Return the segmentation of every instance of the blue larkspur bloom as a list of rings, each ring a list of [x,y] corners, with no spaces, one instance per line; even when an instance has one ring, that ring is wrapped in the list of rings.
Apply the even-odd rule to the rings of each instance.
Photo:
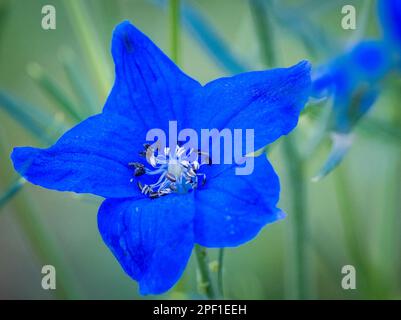
[[[313,73],[312,96],[316,98],[328,97],[332,97],[333,102],[331,130],[342,133],[348,133],[359,119],[371,108],[377,97],[384,79],[389,72],[392,64],[391,54],[383,41],[375,40],[365,40],[357,44],[349,50],[316,69]]]
[[[378,0],[378,7],[379,21],[381,25],[383,34],[383,38],[386,43],[396,51],[400,54],[401,46],[401,1],[397,0]]]
[[[255,158],[253,174],[245,176],[235,175],[235,165],[188,163],[185,158],[190,151],[177,148],[156,157],[152,148],[144,144],[148,129],[160,128],[167,132],[169,120],[176,120],[179,128],[191,128],[199,132],[201,128],[255,129],[255,150],[290,132],[297,124],[299,114],[309,96],[310,80],[310,65],[306,62],[301,62],[293,67],[241,74],[231,77],[217,79],[203,86],[183,73],[151,40],[128,22],[123,22],[113,31],[112,54],[115,64],[115,82],[102,112],[83,121],[64,134],[54,145],[46,149],[27,147],[16,147],[11,156],[15,169],[31,183],[54,190],[93,194],[106,198],[99,209],[98,226],[102,237],[127,274],[138,282],[141,294],[160,294],[171,288],[180,277],[196,243],[208,247],[228,247],[237,246],[254,238],[262,227],[283,217],[283,213],[276,207],[279,197],[279,181],[272,167],[264,157]]]
[[[332,97],[333,105],[332,130],[342,133],[349,133],[355,124],[374,104],[379,94],[383,82],[393,69],[400,71],[401,67],[401,0],[379,0],[377,10],[382,31],[381,39],[371,40],[364,40],[356,44],[350,49],[342,53],[323,65],[314,70],[313,75],[312,96],[316,98]]]

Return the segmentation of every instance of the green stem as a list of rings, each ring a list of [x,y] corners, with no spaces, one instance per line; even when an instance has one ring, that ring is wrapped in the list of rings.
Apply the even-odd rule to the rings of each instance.
[[[250,0],[250,7],[252,14],[255,26],[259,40],[260,51],[263,61],[266,66],[272,67],[276,65],[276,58],[275,53],[273,49],[273,42],[274,44],[273,35],[273,25],[270,20],[270,17],[266,14],[267,6],[271,5],[269,1],[255,0]]]
[[[292,239],[290,248],[291,252],[289,265],[293,274],[289,277],[292,280],[291,289],[294,298],[303,299],[307,299],[310,295],[309,276],[310,270],[307,257],[307,216],[305,198],[306,200],[306,186],[303,160],[295,146],[294,135],[286,137],[283,142],[285,158],[289,172],[290,185],[292,189],[291,232]],[[266,66],[275,67],[278,61],[278,58],[274,50],[274,32],[271,21],[271,15],[269,15],[267,9],[272,10],[272,4],[270,1],[250,0],[250,4],[257,33],[262,57]]]
[[[197,259],[198,265],[199,275],[198,288],[201,293],[206,295],[209,299],[215,299],[215,295],[214,290],[212,283],[210,274],[208,264],[207,252],[206,249],[198,245],[195,245],[195,251]]]
[[[396,284],[400,282],[400,275],[398,271],[401,267],[400,253],[401,251],[401,241],[400,233],[401,221],[399,213],[401,212],[401,180],[399,177],[399,172],[401,172],[401,149],[399,148],[396,154],[396,160],[394,173],[391,178],[394,190],[390,207],[392,207],[388,210],[389,214],[383,226],[389,223],[393,226],[388,231],[384,227],[382,232],[388,234],[387,241],[388,245],[383,247],[383,251],[387,252],[383,260],[392,261],[392,257],[394,256],[392,266],[388,276],[389,280],[393,285],[393,291],[396,291]],[[394,115],[393,118],[393,124],[395,128],[401,128],[401,111],[398,102],[401,97],[400,90],[401,85],[397,85],[397,94],[393,104]],[[397,141],[401,142],[401,138]]]
[[[357,226],[358,222],[355,215],[355,208],[350,197],[351,192],[349,186],[343,167],[338,167],[334,175],[336,187],[336,193],[338,198],[338,202],[346,243],[352,260],[359,275],[362,292],[366,292],[369,294],[370,291],[368,275],[368,263],[363,252],[367,252],[361,247],[360,239],[357,232],[358,228]]]
[[[180,59],[179,55],[180,47],[180,0],[170,0],[170,9],[171,31],[171,56],[174,62],[175,61],[177,65],[178,64]]]
[[[99,111],[98,108],[99,103],[97,102],[92,90],[83,76],[79,67],[77,63],[77,59],[73,51],[68,47],[64,47],[60,52],[59,57],[64,69],[65,73],[74,92],[76,96],[79,100],[84,112],[84,118]]]
[[[223,275],[224,269],[223,271],[224,257],[224,252],[225,252],[224,248],[222,248],[219,250],[218,259],[218,265],[217,282],[218,286],[219,294],[221,298],[224,298],[224,290],[223,279]]]
[[[112,77],[111,73],[111,69],[107,61],[104,48],[101,44],[93,22],[90,15],[89,15],[84,1],[69,0],[64,2],[66,8],[69,16],[71,19],[71,24],[75,32],[77,38],[86,53],[87,62],[92,66],[93,76],[98,85],[100,96],[102,99],[106,96],[110,89],[111,81]]]
[[[294,136],[287,136],[283,142],[283,149],[289,176],[289,184],[292,190],[291,196],[292,200],[291,220],[291,229],[292,235],[291,244],[291,256],[293,261],[289,261],[292,273],[291,278],[293,281],[291,287],[294,297],[298,299],[308,299],[310,295],[310,279],[309,275],[310,271],[307,254],[308,230],[307,226],[306,193],[306,185],[304,167],[303,161],[295,145]]]

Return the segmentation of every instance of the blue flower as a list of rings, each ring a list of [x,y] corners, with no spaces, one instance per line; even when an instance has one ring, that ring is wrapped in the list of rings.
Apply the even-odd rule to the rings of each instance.
[[[350,132],[353,127],[360,118],[369,110],[376,100],[379,90],[383,80],[390,70],[392,64],[391,55],[384,42],[373,40],[367,40],[359,43],[348,51],[336,57],[328,63],[315,70],[313,77],[312,92],[312,96],[316,98],[329,97],[333,98],[333,104],[331,129],[336,132],[345,133]]]
[[[186,75],[143,34],[128,22],[123,22],[114,30],[112,46],[116,77],[114,85],[101,114],[90,117],[68,131],[52,146],[46,149],[27,147],[15,148],[11,156],[15,169],[31,183],[53,190],[95,194],[106,198],[98,212],[98,227],[103,239],[128,275],[139,282],[141,294],[160,294],[171,288],[181,276],[195,243],[208,247],[228,247],[237,246],[254,238],[262,227],[283,217],[283,213],[276,207],[279,196],[279,181],[272,167],[263,157],[255,158],[253,174],[240,176],[235,174],[236,165],[189,163],[186,158],[193,150],[182,150],[183,146],[165,150],[165,154],[157,154],[151,146],[144,144],[147,132],[154,127],[167,131],[170,120],[176,120],[179,128],[191,128],[199,132],[202,128],[255,129],[255,150],[290,132],[297,124],[299,114],[309,95],[310,79],[310,65],[305,61],[290,68],[240,74],[232,77],[218,79],[203,86]]]
[[[379,20],[382,27],[384,41],[386,41],[389,46],[399,51],[401,48],[401,2],[398,0],[378,0],[378,6]]]

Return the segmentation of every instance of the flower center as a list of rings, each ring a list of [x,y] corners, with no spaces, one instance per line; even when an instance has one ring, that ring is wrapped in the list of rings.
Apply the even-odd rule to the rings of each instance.
[[[150,144],[144,144],[145,150],[139,153],[141,156],[145,157],[150,168],[141,163],[137,162],[129,163],[129,166],[134,168],[134,174],[138,179],[137,184],[142,193],[153,199],[172,193],[186,193],[198,187],[199,184],[203,185],[206,181],[206,175],[198,172],[203,164],[211,164],[208,155],[192,148],[188,149],[178,145],[173,149],[166,147],[161,151],[152,147]],[[150,184],[148,180],[154,180]],[[147,180],[146,184],[143,180]]]

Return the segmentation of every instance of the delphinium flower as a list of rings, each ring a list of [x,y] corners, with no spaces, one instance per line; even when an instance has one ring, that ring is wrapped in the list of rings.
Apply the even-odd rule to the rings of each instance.
[[[146,36],[128,22],[122,22],[114,31],[112,42],[112,54],[115,65],[115,82],[102,112],[83,121],[68,131],[53,145],[46,149],[27,147],[16,147],[11,156],[15,169],[31,183],[50,189],[94,194],[106,198],[99,209],[98,226],[103,239],[127,274],[138,282],[141,294],[160,294],[171,288],[181,276],[195,243],[207,247],[231,247],[240,245],[254,238],[265,225],[281,219],[284,213],[276,207],[280,189],[277,175],[265,157],[254,158],[254,171],[249,175],[236,175],[237,164],[216,164],[213,159],[213,151],[207,155],[202,149],[186,149],[185,145],[166,146],[161,150],[157,150],[145,140],[150,129],[158,128],[168,133],[169,121],[176,121],[178,129],[190,128],[199,134],[201,129],[254,129],[254,151],[288,133],[296,126],[300,112],[309,96],[310,82],[310,65],[305,61],[292,67],[256,72],[250,72],[215,80],[203,86],[185,74]]]
[[[313,75],[312,96],[316,98],[331,97],[333,102],[330,129],[335,132],[346,134],[350,132],[359,119],[371,108],[377,97],[384,79],[391,67],[391,60],[390,53],[382,41],[376,40],[367,40],[359,43],[348,51],[336,57],[314,71]]]
[[[376,101],[385,82],[392,71],[399,71],[401,66],[401,2],[397,0],[379,0],[377,10],[382,30],[382,34],[380,38],[373,40],[363,40],[355,44],[351,49],[347,50],[323,65],[315,69],[312,73],[312,87],[311,96],[315,98],[330,98],[332,102],[332,110],[329,125],[333,142],[332,150],[325,164],[316,178],[321,178],[330,172],[343,158],[351,144],[352,140],[351,132],[357,123],[372,107]]]
[[[395,55],[397,55],[398,63],[401,56],[401,2],[397,0],[378,0],[378,6],[379,20],[382,30],[383,35],[383,39],[387,46],[392,49]]]

